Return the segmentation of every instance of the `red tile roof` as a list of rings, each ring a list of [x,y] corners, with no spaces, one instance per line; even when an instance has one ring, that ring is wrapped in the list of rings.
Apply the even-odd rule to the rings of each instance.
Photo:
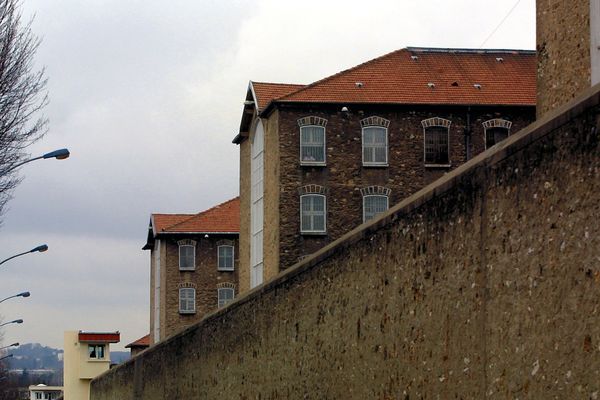
[[[239,233],[239,221],[240,217],[239,200],[239,196],[209,209],[196,214],[152,214],[153,226],[155,234],[168,233]]]
[[[428,48],[406,48],[387,54],[303,87],[291,93],[278,97],[267,98],[276,94],[273,90],[263,98],[257,93],[259,104],[290,102],[360,104],[437,104],[460,105],[519,105],[534,106],[536,102],[536,56],[534,51],[519,50],[432,49]],[[261,111],[268,107],[261,107]]]
[[[256,82],[251,82],[254,93],[258,103],[258,109],[262,110],[273,100],[289,94],[304,87],[306,85],[274,83]]]
[[[141,338],[140,338],[133,342],[125,346],[125,348],[142,347],[149,347],[150,343],[150,338],[149,334]]]

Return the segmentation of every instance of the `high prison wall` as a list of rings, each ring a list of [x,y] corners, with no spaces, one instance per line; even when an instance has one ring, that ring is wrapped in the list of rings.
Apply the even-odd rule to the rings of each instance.
[[[600,395],[600,153],[598,131],[600,106],[599,85],[569,104],[517,134],[394,207],[385,216],[359,228],[192,327],[168,339],[92,381],[92,400],[177,399],[514,399],[597,399]]]

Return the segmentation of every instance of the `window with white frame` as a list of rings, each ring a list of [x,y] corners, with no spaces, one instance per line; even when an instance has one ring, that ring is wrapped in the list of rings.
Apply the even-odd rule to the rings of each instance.
[[[43,398],[43,394],[39,392],[36,392],[35,395],[35,399],[38,400],[42,400]]]
[[[371,116],[360,121],[362,130],[362,156],[363,166],[388,166],[388,129],[390,122],[389,120],[376,116]]]
[[[235,292],[234,288],[230,287],[220,287],[222,288],[218,288],[218,307],[220,308],[224,306],[233,300],[235,296]]]
[[[301,229],[301,233],[326,233],[326,197],[321,194],[305,194],[300,197],[300,209]]]
[[[88,355],[90,359],[104,359],[105,357],[105,345],[103,344],[89,344],[88,347]]]
[[[179,288],[179,313],[184,314],[190,314],[195,313],[196,309],[195,304],[195,288]]]
[[[325,127],[319,126],[302,126],[300,129],[300,151],[301,163],[304,165],[325,165]]]
[[[179,246],[179,270],[195,270],[195,249],[196,245],[195,241],[189,240],[182,240],[178,242]]]
[[[360,189],[361,194],[363,198],[363,222],[369,221],[378,215],[388,210],[389,204],[389,197],[391,193],[391,189],[380,186],[371,186]]]
[[[325,127],[327,123],[327,120],[316,116],[309,116],[298,119],[298,124],[300,128],[300,161],[301,165],[326,165],[326,148],[325,144],[326,140],[326,132]]]
[[[380,166],[388,164],[387,128],[374,126],[371,126],[362,128],[363,161],[363,165],[368,166]]]
[[[451,121],[436,117],[421,121],[424,129],[424,160],[426,165],[450,165],[449,152],[449,133]]]
[[[507,138],[510,134],[510,129],[512,125],[512,122],[502,119],[491,119],[483,123],[485,139],[485,147],[486,149],[494,145]]]
[[[363,222],[369,221],[374,218],[379,214],[383,213],[388,210],[388,197],[384,195],[367,195],[363,197]]]
[[[234,269],[234,247],[230,245],[219,245],[218,248],[218,270],[233,271]]]

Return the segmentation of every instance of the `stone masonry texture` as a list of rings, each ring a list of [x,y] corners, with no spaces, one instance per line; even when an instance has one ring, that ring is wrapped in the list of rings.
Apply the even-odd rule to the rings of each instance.
[[[538,69],[537,90],[538,117],[570,100],[582,91],[590,87],[591,81],[590,30],[590,0],[537,0],[536,4]]]
[[[373,185],[382,186],[392,190],[389,200],[390,207],[466,161],[464,133],[468,111],[472,133],[472,154],[478,154],[485,150],[483,122],[497,117],[512,121],[511,133],[517,132],[535,119],[534,107],[421,107],[412,105],[408,107],[378,106],[365,107],[353,106],[350,113],[342,113],[339,106],[320,106],[311,107],[283,107],[279,112],[280,169],[279,222],[280,231],[279,240],[280,268],[286,268],[341,236],[363,222],[363,201],[360,189]],[[301,166],[299,159],[299,134],[298,119],[307,116],[317,116],[327,120],[326,133],[326,167]],[[327,235],[300,235],[300,206],[299,187],[315,184],[325,187],[327,198]],[[362,133],[360,121],[371,116],[378,116],[391,121],[388,130],[388,167],[363,167],[362,162]],[[450,120],[450,168],[425,167],[423,129],[421,121],[433,117],[440,117]]]
[[[199,321],[207,314],[217,308],[218,302],[217,285],[221,283],[230,283],[235,285],[235,294],[238,292],[238,271],[239,263],[237,259],[238,254],[237,235],[211,235],[207,238],[203,235],[199,236],[181,235],[173,235],[168,238],[164,238],[160,241],[165,243],[166,254],[162,272],[165,278],[163,297],[164,311],[160,319],[164,321],[161,327],[161,338],[166,338]],[[196,268],[192,271],[180,271],[179,266],[179,246],[177,241],[183,239],[191,239],[196,241]],[[217,246],[223,241],[227,241],[234,245],[234,271],[219,271],[217,267]],[[179,314],[179,287],[192,287],[196,289],[196,312],[192,314]]]
[[[600,150],[598,132],[600,121],[600,93],[589,90],[567,107],[554,112],[393,207],[387,214],[350,232],[297,265],[196,324],[93,380],[91,400],[176,399],[494,399],[596,399],[600,394],[600,224]]]

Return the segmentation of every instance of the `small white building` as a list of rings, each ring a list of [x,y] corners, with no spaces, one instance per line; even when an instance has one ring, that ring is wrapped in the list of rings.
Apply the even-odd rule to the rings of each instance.
[[[49,386],[42,384],[34,385],[29,386],[29,399],[34,400],[56,400],[62,395],[63,391],[63,387],[57,386]]]

